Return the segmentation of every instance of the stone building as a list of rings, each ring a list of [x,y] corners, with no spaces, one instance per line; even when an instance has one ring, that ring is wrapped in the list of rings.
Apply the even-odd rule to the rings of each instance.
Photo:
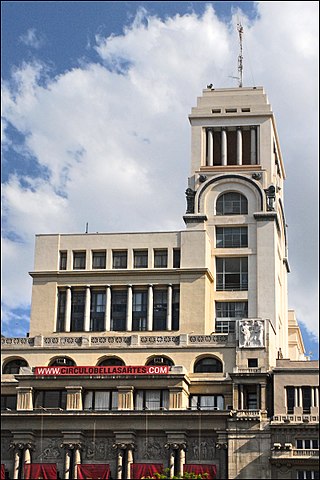
[[[86,478],[85,470],[107,465],[112,478],[136,478],[152,469],[168,468],[170,477],[189,471],[208,471],[211,478],[229,479],[318,478],[318,398],[317,365],[306,358],[300,330],[293,311],[288,311],[287,297],[288,251],[283,197],[285,173],[273,112],[262,87],[215,89],[208,87],[189,116],[191,127],[191,166],[186,193],[187,209],[184,218],[186,228],[182,231],[151,233],[61,234],[36,236],[30,331],[27,338],[2,338],[2,463],[10,478],[29,477],[28,468],[53,468],[52,474],[64,479]]]

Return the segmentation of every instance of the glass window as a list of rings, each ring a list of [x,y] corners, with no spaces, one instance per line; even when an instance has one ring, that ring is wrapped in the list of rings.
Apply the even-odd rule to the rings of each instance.
[[[305,386],[303,387],[302,388],[303,406],[303,413],[310,413],[311,405],[311,387]]]
[[[113,251],[113,267],[114,269],[118,269],[127,268],[127,251],[125,250],[121,251]]]
[[[106,251],[93,251],[92,254],[92,269],[105,269],[106,267]]]
[[[179,325],[180,305],[180,288],[178,287],[173,287],[172,294],[172,330],[179,330]]]
[[[1,410],[4,411],[16,410],[16,404],[17,396],[15,395],[1,395]]]
[[[194,372],[197,373],[206,373],[217,372],[221,372],[223,371],[223,367],[222,363],[219,359],[212,357],[205,357],[196,362],[195,366],[194,367]]]
[[[86,294],[85,290],[76,290],[72,291],[71,300],[71,320],[70,331],[74,332],[77,331],[83,331],[84,318],[85,302],[85,298]]]
[[[143,331],[147,330],[147,309],[148,291],[133,291],[133,300],[132,323],[132,331]]]
[[[295,400],[295,396],[294,387],[286,387],[287,403],[287,413],[292,414],[293,414],[294,404]]]
[[[172,360],[166,357],[157,356],[157,357],[152,358],[151,360],[146,363],[146,365],[166,365],[173,366],[174,364]]]
[[[248,359],[248,368],[257,368],[258,366],[258,359],[256,358],[250,358],[252,359]]]
[[[215,331],[218,333],[235,333],[235,321],[230,319],[239,319],[248,317],[248,302],[216,302],[215,306],[216,308],[216,314]]]
[[[104,323],[106,303],[106,295],[105,291],[99,291],[91,290],[91,297],[90,320],[90,331],[104,331]]]
[[[58,290],[58,294],[57,313],[57,327],[56,331],[59,332],[63,332],[65,329],[65,319],[66,299],[66,291],[64,290]]]
[[[111,331],[126,331],[126,321],[127,299],[127,290],[113,290],[111,297]]]
[[[98,363],[99,366],[122,366],[126,364],[120,358],[114,357],[109,358],[105,359]]]
[[[118,391],[112,390],[95,390],[93,391],[88,391],[84,392],[84,410],[118,410]]]
[[[234,258],[229,258],[216,258],[216,275],[217,279],[216,286],[217,291],[220,290],[232,291],[243,290],[248,290],[248,257]]]
[[[134,268],[147,268],[148,266],[148,251],[146,250],[135,250],[134,253]]]
[[[135,394],[135,410],[154,410],[169,409],[169,390],[137,390]]]
[[[216,248],[241,248],[248,247],[248,227],[216,227]]]
[[[167,312],[167,290],[159,290],[155,289],[153,299],[154,300],[153,307],[153,330],[156,331],[162,330],[166,330]]]
[[[3,374],[19,374],[20,367],[28,367],[28,362],[22,359],[14,359],[16,360],[12,360],[5,364],[3,368]]]
[[[167,250],[163,249],[164,250],[154,250],[154,268],[167,268]]]
[[[41,407],[46,408],[53,408],[66,409],[66,402],[67,394],[66,390],[39,390],[35,391],[34,404],[34,408],[36,409]]]
[[[50,366],[74,366],[76,365],[75,361],[69,358],[65,357],[58,357],[52,361],[52,364],[50,361]]]
[[[67,268],[67,251],[60,251],[60,258],[59,269],[62,270],[66,270]]]
[[[80,251],[82,252],[73,252],[73,269],[85,269],[86,267],[86,252],[84,251]]]
[[[248,204],[247,200],[245,196],[237,192],[230,192],[220,195],[216,204],[216,215],[231,215],[248,214]]]
[[[180,268],[180,249],[176,248],[174,249],[173,250],[173,268]]]
[[[191,409],[194,410],[223,410],[224,408],[224,397],[221,395],[191,395],[190,397],[189,404]]]

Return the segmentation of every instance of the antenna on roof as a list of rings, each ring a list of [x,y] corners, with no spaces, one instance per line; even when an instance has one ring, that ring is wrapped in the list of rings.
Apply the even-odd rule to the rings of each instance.
[[[87,235],[88,231],[88,221],[86,224],[86,228],[85,232]]]
[[[237,24],[237,28],[239,35],[239,40],[240,52],[238,58],[238,71],[239,87],[242,87],[243,85],[243,54],[242,56],[243,51],[242,38],[243,32],[243,28],[240,22]]]

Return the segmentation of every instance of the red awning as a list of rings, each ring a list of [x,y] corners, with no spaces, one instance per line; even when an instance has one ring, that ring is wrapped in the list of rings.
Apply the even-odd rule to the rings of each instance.
[[[162,473],[163,471],[163,464],[145,463],[134,463],[132,464],[131,465],[131,478],[137,480],[135,479],[140,479],[146,477],[151,477],[156,473]]]
[[[3,464],[1,464],[1,480],[5,480],[5,465]]]
[[[82,465],[77,465],[77,478],[80,480],[85,480],[92,479],[97,480],[103,479],[101,480],[109,479],[110,473],[110,468],[109,464],[80,464]]]
[[[212,464],[185,464],[183,470],[188,473],[192,472],[196,474],[199,474],[208,473],[208,477],[205,477],[206,479],[211,480],[216,478],[216,474],[217,468],[216,470],[216,465]]]
[[[40,463],[35,463],[31,464],[25,464],[24,472],[25,474],[25,479],[28,480],[44,479],[55,480],[57,479],[57,468],[56,464],[46,463],[48,464]]]

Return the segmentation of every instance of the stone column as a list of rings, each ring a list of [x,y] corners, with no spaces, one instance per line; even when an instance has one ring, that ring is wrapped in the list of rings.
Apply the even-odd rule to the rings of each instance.
[[[77,469],[77,465],[81,464],[81,458],[80,447],[79,445],[75,445],[74,448],[74,479],[76,479],[78,478],[77,473],[78,473]]]
[[[183,467],[185,463],[185,449],[186,445],[184,444],[183,444],[179,446],[179,473],[182,477],[183,475]]]
[[[71,288],[72,287],[68,286],[66,288],[66,297],[65,316],[65,329],[64,327],[65,332],[70,332],[71,320]]]
[[[240,391],[240,410],[244,410],[244,387],[241,383],[241,385],[239,385]]]
[[[261,408],[261,395],[260,384],[257,384],[256,387],[257,404],[257,410],[260,410]]]
[[[84,317],[84,330],[85,332],[89,332],[90,330],[90,317],[91,299],[91,295],[90,286],[87,285],[86,288],[85,306]]]
[[[227,132],[225,128],[223,128],[221,132],[221,164],[224,166],[228,165],[227,164]]]
[[[132,386],[118,386],[118,410],[133,410],[133,393],[134,387]]]
[[[213,166],[213,130],[211,129],[207,129],[207,149],[208,147],[207,156],[207,165],[209,166]]]
[[[172,330],[172,285],[170,284],[168,285],[167,300],[167,320],[166,322],[167,330],[170,331]]]
[[[133,445],[129,444],[127,446],[127,477],[125,477],[129,480],[131,479],[131,465],[133,462]]]
[[[173,450],[171,450],[169,458],[169,474],[170,478],[173,478],[174,474],[175,460],[175,451]]]
[[[256,129],[257,128],[253,127],[251,129],[251,137],[250,156],[250,161],[251,165],[255,165],[256,163],[257,156],[256,147]]]
[[[219,479],[223,480],[228,479],[228,449],[227,442],[219,441],[216,443],[215,447],[218,452],[220,471]]]
[[[237,130],[237,165],[242,165],[242,131],[240,127],[238,127]]]
[[[105,331],[110,331],[111,315],[111,289],[110,285],[107,285],[106,288],[106,305],[105,312],[104,327]]]
[[[79,411],[83,410],[82,399],[82,386],[69,386],[65,387],[67,391],[67,401],[66,410],[74,410]]]
[[[295,392],[294,399],[294,407],[298,407],[299,406],[299,402],[298,387],[295,387],[294,394]]]
[[[260,392],[261,402],[261,410],[266,410],[266,384],[261,384],[260,389],[261,387],[261,394]]]
[[[17,411],[22,410],[33,410],[33,398],[32,393],[33,391],[33,387],[16,387],[17,395]]]
[[[152,331],[153,327],[153,285],[150,284],[148,287],[148,299],[147,318],[147,329],[148,331]]]
[[[303,400],[302,389],[303,388],[299,387],[299,405],[302,409],[303,407]]]
[[[25,447],[24,452],[24,456],[23,465],[32,463],[31,462],[31,449],[30,445],[27,444]]]
[[[19,476],[20,465],[22,461],[22,458],[23,444],[12,442],[9,446],[10,449],[13,449],[14,455],[13,471],[13,475],[12,479],[17,480]]]
[[[311,387],[311,407],[314,407],[315,405],[315,391],[314,387]]]
[[[132,285],[128,285],[127,288],[127,303],[126,322],[126,330],[128,331],[132,331]]]
[[[124,452],[122,448],[118,447],[117,462],[117,479],[122,479],[122,474],[123,462],[123,458]]]
[[[319,407],[319,392],[318,387],[315,387],[315,407]]]
[[[64,444],[65,450],[65,460],[64,479],[69,480],[70,476],[70,474],[72,455],[71,451],[66,444],[65,446]]]
[[[234,410],[238,410],[239,406],[239,388],[238,384],[233,384],[233,408]]]

